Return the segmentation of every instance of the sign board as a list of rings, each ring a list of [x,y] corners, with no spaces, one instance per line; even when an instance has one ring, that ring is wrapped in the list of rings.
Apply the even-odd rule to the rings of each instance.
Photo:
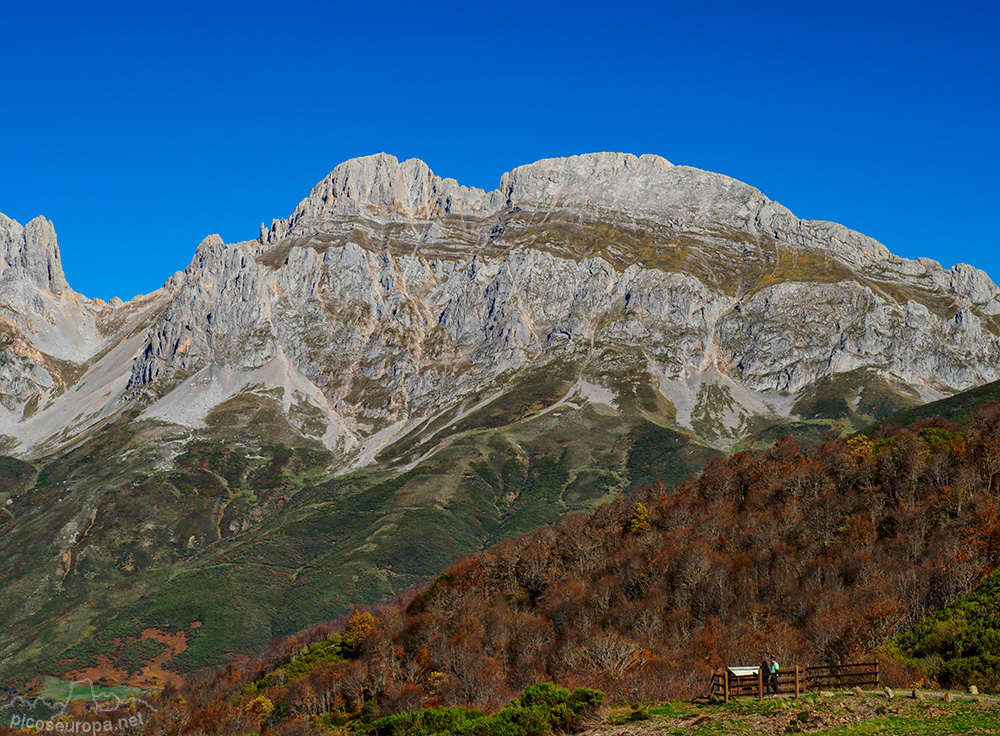
[[[760,672],[760,666],[745,666],[743,667],[729,667],[728,670],[731,674],[738,677],[755,676]]]

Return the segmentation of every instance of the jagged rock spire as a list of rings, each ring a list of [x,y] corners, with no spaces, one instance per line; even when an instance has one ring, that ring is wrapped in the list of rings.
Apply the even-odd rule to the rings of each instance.
[[[8,271],[24,273],[40,288],[50,291],[55,294],[61,294],[69,288],[64,275],[54,227],[52,223],[43,217],[36,217],[24,226],[0,213],[0,270],[3,278],[10,278]]]

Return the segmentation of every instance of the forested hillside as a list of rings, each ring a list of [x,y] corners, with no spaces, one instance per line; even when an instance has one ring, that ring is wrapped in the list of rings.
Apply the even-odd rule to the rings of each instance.
[[[1000,513],[996,504],[1000,472],[1000,405],[979,407],[962,430],[935,420],[873,437],[829,438],[817,445],[802,445],[784,437],[766,451],[742,452],[710,461],[701,474],[672,487],[656,482],[628,499],[610,503],[461,560],[422,590],[369,611],[272,642],[267,651],[192,682],[181,691],[164,690],[147,733],[236,733],[251,728],[273,733],[303,733],[353,717],[371,718],[430,705],[465,705],[492,711],[504,706],[526,687],[549,679],[567,687],[600,687],[612,702],[694,696],[704,692],[710,671],[726,664],[756,662],[767,652],[785,662],[812,663],[866,656],[966,590],[996,565],[1000,549]]]

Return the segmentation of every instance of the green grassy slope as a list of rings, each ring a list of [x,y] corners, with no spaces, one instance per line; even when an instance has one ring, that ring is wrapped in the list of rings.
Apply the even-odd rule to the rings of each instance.
[[[826,431],[836,427],[840,431],[856,431],[864,429],[879,421],[895,421],[896,416],[904,417],[909,410],[918,411],[920,402],[917,392],[903,385],[889,381],[873,371],[859,369],[823,379],[804,390],[792,408],[792,412],[801,419],[796,421],[767,424],[754,430],[744,441],[743,445],[749,448],[769,447],[782,434],[801,440],[818,442]],[[899,426],[905,426],[907,422],[900,421]]]
[[[258,650],[270,639],[343,614],[351,605],[377,601],[430,578],[460,556],[537,527],[658,478],[679,479],[719,453],[668,427],[669,407],[657,402],[642,372],[618,381],[616,407],[589,403],[571,389],[582,368],[570,365],[516,377],[504,394],[465,416],[450,415],[387,448],[373,468],[333,478],[326,469],[333,458],[325,449],[294,434],[276,408],[276,397],[242,396],[220,408],[210,420],[226,430],[198,434],[168,466],[155,470],[154,443],[175,441],[178,428],[124,418],[76,449],[33,465],[7,459],[0,463],[0,485],[12,501],[0,522],[0,614],[7,623],[0,635],[0,680],[21,682],[35,672],[63,676],[104,658],[125,671],[134,671],[135,648],[119,644],[148,627],[187,634],[189,647],[171,665],[186,672],[226,661],[234,653]]]
[[[940,400],[909,408],[884,418],[881,423],[890,423],[898,427],[906,426],[918,420],[938,417],[962,425],[966,423],[970,414],[978,407],[990,401],[1000,401],[1000,382],[993,382]]]

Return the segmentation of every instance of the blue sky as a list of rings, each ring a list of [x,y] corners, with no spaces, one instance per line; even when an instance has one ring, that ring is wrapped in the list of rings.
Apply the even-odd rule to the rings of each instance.
[[[1000,280],[1000,243],[995,222],[1000,212],[1000,61],[995,36],[1000,20],[997,3],[565,3],[216,3],[7,3],[3,11],[0,211],[22,222],[40,214],[54,220],[70,285],[87,296],[107,298],[151,291],[188,263],[200,239],[216,231],[228,242],[256,237],[260,222],[288,215],[319,179],[346,158],[382,151],[425,160],[438,174],[489,190],[506,170],[538,159],[601,150],[657,153],[675,162],[727,174],[752,184],[802,217],[833,220],[877,238],[899,255],[972,263]]]

